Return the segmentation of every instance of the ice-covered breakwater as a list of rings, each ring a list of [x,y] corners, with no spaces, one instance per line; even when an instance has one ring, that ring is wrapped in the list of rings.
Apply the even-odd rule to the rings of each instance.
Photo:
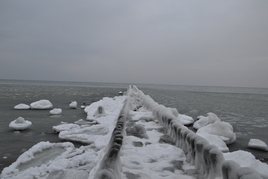
[[[72,143],[68,142],[51,143],[49,142],[40,142],[24,153],[10,166],[5,168],[1,174],[0,178],[26,178],[79,178],[83,179],[108,178],[126,179],[149,178],[159,179],[172,178],[192,179],[197,178],[201,179],[208,178],[268,178],[264,176],[268,170],[268,165],[256,160],[254,156],[248,152],[244,151],[239,151],[224,153],[201,137],[184,126],[194,120],[189,116],[178,113],[177,109],[166,107],[155,102],[150,96],[146,95],[135,86],[130,86],[127,92],[122,96],[116,96],[112,98],[106,97],[85,107],[86,117],[72,123],[63,121],[58,125],[52,127],[58,134],[59,138],[69,141],[75,141],[84,144],[80,147],[75,147]]]
[[[157,118],[166,129],[169,136],[170,135],[177,147],[181,148],[186,153],[187,159],[191,164],[195,166],[198,171],[200,176],[212,179],[216,178],[231,179],[241,179],[248,178],[255,179],[264,178],[268,178],[268,174],[267,176],[262,175],[255,170],[251,168],[245,167],[241,167],[237,162],[230,160],[225,160],[222,152],[215,146],[211,145],[204,139],[196,134],[180,123],[178,121],[175,117],[172,111],[168,108],[155,102],[150,96],[146,95],[140,90],[135,86],[130,86],[127,94],[135,94],[140,106],[143,106],[152,111],[155,118]]]

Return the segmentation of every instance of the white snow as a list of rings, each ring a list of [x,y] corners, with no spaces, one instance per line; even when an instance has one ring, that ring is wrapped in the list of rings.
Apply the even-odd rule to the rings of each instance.
[[[58,115],[62,113],[62,109],[58,108],[55,108],[51,110],[50,113],[50,114],[54,115]]]
[[[72,101],[69,105],[70,108],[72,109],[76,109],[77,107],[77,102],[76,101]]]
[[[53,108],[53,107],[52,103],[48,100],[44,99],[37,101],[30,104],[31,109],[49,109]]]
[[[13,108],[16,109],[30,109],[30,106],[26,104],[21,103],[17,105]]]
[[[32,125],[32,122],[29,121],[24,119],[23,117],[18,117],[18,118],[10,123],[9,126],[11,128],[14,130],[24,130],[28,128]]]
[[[266,143],[259,139],[250,139],[249,144],[248,142],[248,147],[251,148],[257,149],[261,150],[268,151],[268,147]]]

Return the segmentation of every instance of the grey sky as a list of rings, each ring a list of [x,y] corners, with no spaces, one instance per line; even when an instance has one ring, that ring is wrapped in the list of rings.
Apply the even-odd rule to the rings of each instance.
[[[192,0],[136,0],[132,1],[120,0],[100,0],[96,1],[86,0],[48,0],[44,1],[26,0],[0,0],[0,79],[56,80],[100,82],[145,83],[191,85],[239,86],[258,87],[268,87],[268,0],[226,0],[222,1],[206,0],[202,1]]]

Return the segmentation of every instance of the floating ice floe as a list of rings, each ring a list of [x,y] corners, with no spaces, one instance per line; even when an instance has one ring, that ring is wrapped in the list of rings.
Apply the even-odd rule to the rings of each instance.
[[[40,142],[21,155],[13,164],[8,167],[4,168],[1,174],[1,178],[17,179],[18,178],[22,179],[35,178],[71,178],[88,179],[89,172],[95,165],[95,161],[97,157],[97,152],[91,148],[93,146],[82,146],[79,148],[75,148],[73,144],[69,142],[59,143]]]
[[[32,122],[29,121],[24,119],[23,117],[18,117],[18,118],[10,123],[9,126],[11,128],[14,130],[24,130],[28,128],[32,125]]]
[[[199,116],[198,119],[200,119],[196,121],[193,126],[196,129],[198,129],[210,124],[211,124],[217,121],[221,121],[216,114],[210,112],[206,114],[208,114],[208,116]]]
[[[30,106],[26,104],[25,104],[22,103],[17,105],[13,108],[16,109],[30,109]]]
[[[78,102],[74,101],[70,103],[69,106],[71,109],[76,109],[77,107],[77,103]]]
[[[30,104],[31,109],[49,109],[53,108],[53,107],[52,103],[48,100],[44,99],[37,101]]]
[[[50,113],[50,114],[54,115],[58,115],[62,113],[62,109],[58,108],[55,108],[51,110]]]
[[[261,140],[257,139],[250,139],[249,144],[248,142],[248,147],[251,148],[257,149],[265,151],[268,151],[268,147],[266,143]]]
[[[226,144],[230,144],[234,142],[235,142],[236,138],[236,134],[233,132],[233,128],[231,124],[226,122],[217,121],[204,127],[200,128],[197,130],[197,134],[204,133],[212,134],[217,136],[223,140]]]

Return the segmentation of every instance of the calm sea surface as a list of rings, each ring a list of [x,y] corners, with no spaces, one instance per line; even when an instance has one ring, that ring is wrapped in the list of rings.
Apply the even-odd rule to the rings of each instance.
[[[40,141],[62,142],[52,130],[52,126],[56,125],[63,121],[66,122],[72,122],[86,118],[86,114],[79,106],[84,103],[88,105],[105,97],[113,97],[117,95],[119,91],[127,91],[129,84],[94,83],[78,82],[57,82],[35,81],[0,80],[0,172],[5,167],[9,165],[16,160],[18,156]],[[151,96],[155,101],[168,107],[173,107],[178,109],[179,113],[186,114],[195,118],[200,115],[206,115],[209,111],[217,114],[221,120],[231,123],[237,136],[237,141],[229,147],[231,151],[238,150],[246,150],[251,152],[259,159],[264,162],[268,163],[268,152],[264,152],[247,148],[248,139],[255,138],[260,139],[268,144],[268,89],[264,88],[245,88],[223,87],[185,86],[161,85],[141,85],[137,84],[137,87],[145,93]],[[55,108],[62,108],[63,112],[58,116],[53,116],[49,114],[49,110],[15,110],[14,106],[20,103],[28,104],[41,99],[46,99],[50,100]],[[19,133],[11,130],[8,126],[11,121],[15,120],[20,115],[34,124],[30,128]],[[68,104],[72,101],[77,101],[79,105],[77,109],[70,109]]]

